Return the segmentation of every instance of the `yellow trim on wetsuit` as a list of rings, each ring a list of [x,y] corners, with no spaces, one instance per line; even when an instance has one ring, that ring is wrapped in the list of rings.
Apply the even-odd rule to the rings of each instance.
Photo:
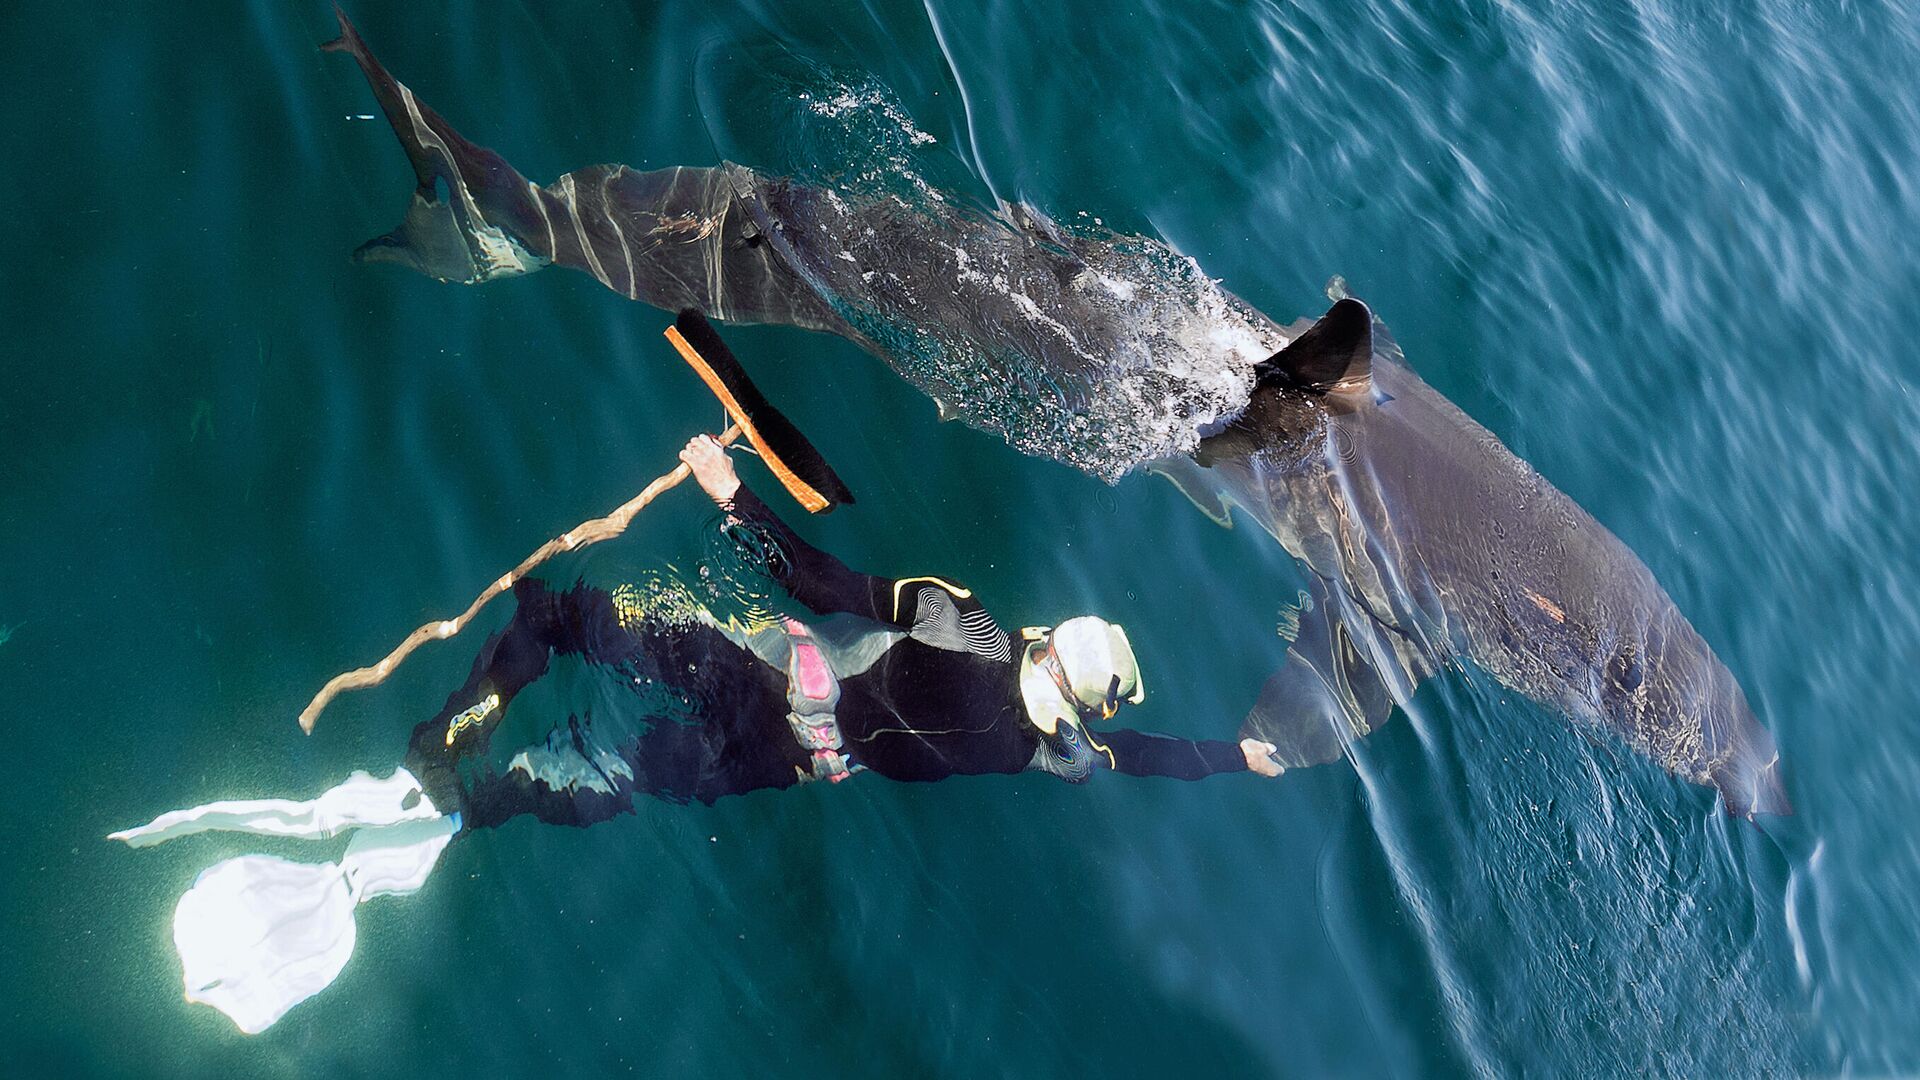
[[[481,701],[458,714],[451,719],[445,734],[445,745],[449,747],[453,746],[457,738],[464,730],[481,725],[500,705],[500,696],[494,692],[489,692]]]
[[[922,576],[895,580],[893,590],[893,621],[897,623],[899,619],[899,603],[901,592],[904,586],[916,583],[932,583],[944,589],[957,598],[972,598],[971,591],[934,576]]]
[[[1090,745],[1107,756],[1112,771],[1118,772],[1117,761],[1109,747],[1101,743],[1095,739],[1090,725],[1082,724],[1081,729]]]

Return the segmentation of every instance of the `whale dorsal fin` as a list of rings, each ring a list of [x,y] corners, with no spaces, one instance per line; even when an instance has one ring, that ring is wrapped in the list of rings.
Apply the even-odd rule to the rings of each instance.
[[[1304,333],[1254,369],[1260,384],[1276,378],[1301,389],[1323,392],[1364,390],[1370,386],[1373,347],[1371,310],[1357,299],[1341,298]]]

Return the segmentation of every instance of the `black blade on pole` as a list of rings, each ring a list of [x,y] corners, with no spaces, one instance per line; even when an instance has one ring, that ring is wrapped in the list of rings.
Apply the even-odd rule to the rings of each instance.
[[[814,446],[800,432],[753,384],[741,365],[699,309],[683,309],[666,335],[715,395],[776,476],[802,506],[813,513],[828,512],[836,505],[853,503],[855,498]]]

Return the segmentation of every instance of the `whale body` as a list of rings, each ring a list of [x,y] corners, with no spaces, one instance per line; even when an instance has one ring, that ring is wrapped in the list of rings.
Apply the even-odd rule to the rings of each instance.
[[[324,47],[356,59],[411,163],[418,181],[402,225],[358,248],[356,259],[398,263],[443,281],[474,284],[560,265],[587,272],[617,293],[670,311],[694,307],[719,320],[790,325],[839,334],[881,357],[952,416],[1000,434],[1022,452],[1056,458],[1110,480],[1142,467],[1162,473],[1223,524],[1237,507],[1308,569],[1311,599],[1279,670],[1265,685],[1242,731],[1275,743],[1280,763],[1297,768],[1335,760],[1409,701],[1423,680],[1461,660],[1581,724],[1610,731],[1678,777],[1715,788],[1731,815],[1790,814],[1773,743],[1732,675],[1625,544],[1416,375],[1368,307],[1344,296],[1319,320],[1280,326],[1157,241],[1080,224],[1065,227],[1023,203],[977,208],[930,189],[913,199],[800,182],[736,164],[644,170],[597,164],[536,186],[494,152],[469,142],[383,68],[342,13],[340,38]]]

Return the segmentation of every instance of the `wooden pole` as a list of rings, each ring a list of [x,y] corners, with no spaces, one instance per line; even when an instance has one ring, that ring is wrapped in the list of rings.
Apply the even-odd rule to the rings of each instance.
[[[552,556],[621,535],[634,516],[660,494],[682,483],[692,472],[685,462],[651,482],[642,492],[606,516],[583,523],[544,544],[475,598],[466,610],[455,619],[432,622],[417,628],[378,664],[345,672],[331,679],[298,716],[302,730],[310,735],[321,712],[340,692],[379,685],[410,654],[426,641],[447,639],[461,632],[484,606]],[[717,438],[721,446],[731,445],[743,432],[736,422]]]

